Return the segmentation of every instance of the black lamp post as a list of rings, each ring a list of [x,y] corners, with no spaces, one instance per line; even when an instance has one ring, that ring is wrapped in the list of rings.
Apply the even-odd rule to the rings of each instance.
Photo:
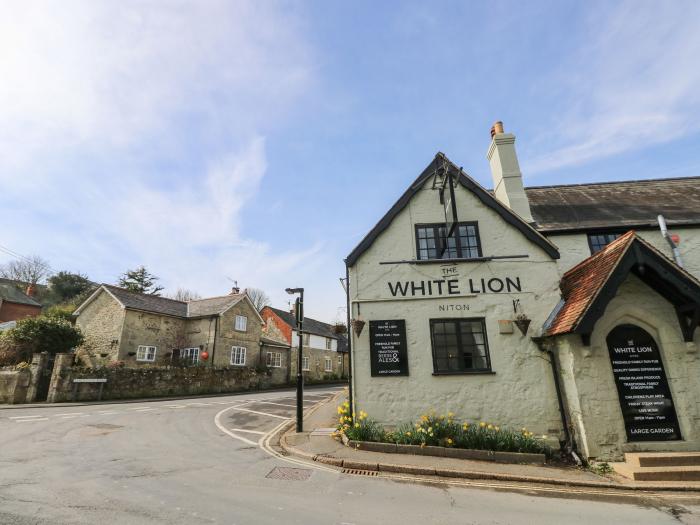
[[[302,358],[303,338],[302,334],[303,324],[303,304],[304,288],[286,288],[285,290],[289,295],[300,294],[295,303],[296,306],[295,311],[298,336],[297,374],[297,391],[296,432],[303,432],[303,385],[302,362]]]

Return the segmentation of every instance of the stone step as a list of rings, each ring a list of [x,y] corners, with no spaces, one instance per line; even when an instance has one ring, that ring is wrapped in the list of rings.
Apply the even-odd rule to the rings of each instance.
[[[613,463],[612,466],[615,472],[623,476],[636,481],[700,481],[700,467],[696,466],[646,467],[632,466],[626,463]]]
[[[700,452],[646,452],[642,453],[625,453],[625,462],[631,466],[638,467],[663,467],[686,466],[700,466]]]

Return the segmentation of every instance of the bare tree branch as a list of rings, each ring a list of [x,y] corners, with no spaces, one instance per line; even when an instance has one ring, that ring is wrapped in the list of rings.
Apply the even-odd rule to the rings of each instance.
[[[26,258],[12,261],[4,265],[0,266],[0,277],[20,282],[26,285],[35,285],[45,280],[51,273],[50,265],[47,261],[39,256],[34,255]]]
[[[268,295],[262,290],[257,288],[246,288],[245,292],[257,310],[260,311],[266,306],[270,305],[270,299]]]

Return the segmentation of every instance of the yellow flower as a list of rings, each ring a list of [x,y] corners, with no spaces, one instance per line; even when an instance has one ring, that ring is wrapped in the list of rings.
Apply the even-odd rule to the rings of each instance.
[[[467,423],[464,423],[462,426],[463,430],[467,430],[469,426]]]
[[[547,435],[544,435],[543,433],[542,438],[543,439],[547,439]]]
[[[355,423],[355,428],[359,428],[360,426],[360,424],[359,423]]]
[[[483,428],[487,426],[487,424],[486,423],[482,421],[483,422],[479,422],[481,423],[479,424],[481,428]]]
[[[491,430],[495,427],[491,424],[488,424],[487,428],[490,430]]]
[[[346,407],[347,407],[351,406],[349,405],[349,401],[346,401],[342,404]]]
[[[432,427],[428,427],[428,432],[431,433],[432,431]]]
[[[445,418],[445,416],[444,415],[440,415],[439,418],[440,420],[444,420]]]
[[[354,418],[356,417],[356,413],[354,411],[352,414],[353,419]]]
[[[454,413],[450,412],[448,414],[448,418],[452,418],[454,417]]]
[[[520,430],[524,433],[528,432],[526,431],[528,430],[524,427]]]
[[[453,445],[453,440],[450,438],[448,438],[447,441],[447,443],[451,445],[452,443]]]
[[[341,406],[340,405],[337,409],[338,414],[343,414],[345,413],[345,409]]]
[[[409,437],[413,434],[409,431],[405,433],[407,434],[406,435]]]
[[[428,421],[428,416],[426,415],[421,415],[421,420],[425,422]]]

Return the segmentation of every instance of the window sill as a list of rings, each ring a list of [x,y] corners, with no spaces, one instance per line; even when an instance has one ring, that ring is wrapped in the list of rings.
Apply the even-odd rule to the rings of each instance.
[[[439,376],[462,375],[495,375],[496,372],[489,370],[479,370],[477,371],[461,371],[439,372],[433,372],[432,375],[435,376]]]

